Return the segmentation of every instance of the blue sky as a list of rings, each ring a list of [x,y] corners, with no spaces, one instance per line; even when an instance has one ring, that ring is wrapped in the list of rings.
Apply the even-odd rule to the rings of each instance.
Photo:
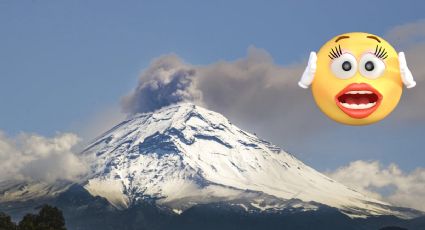
[[[396,26],[425,19],[425,3],[421,1],[306,1],[127,1],[48,1],[5,1],[0,1],[0,129],[10,135],[15,135],[20,132],[29,132],[50,136],[56,133],[69,131],[78,132],[82,126],[103,111],[119,110],[118,104],[121,97],[134,88],[140,73],[155,57],[174,52],[190,64],[205,65],[222,60],[232,60],[245,57],[248,47],[253,46],[266,50],[278,65],[286,66],[304,62],[311,50],[316,50],[331,37],[344,32],[365,31],[383,35]],[[340,145],[329,147],[323,143],[347,132],[347,128],[338,126],[330,134],[324,133],[322,139],[312,138],[307,146],[297,147],[274,136],[270,138],[281,144],[286,144],[291,151],[299,153],[300,158],[320,169],[331,169],[356,159],[369,159],[367,153],[358,154],[351,140],[345,158],[328,152],[341,152],[344,148]],[[399,127],[404,132],[410,134],[413,138],[400,140],[400,134],[390,134],[377,139],[381,142],[391,142],[386,148],[376,144],[371,148],[375,153],[371,159],[377,159],[385,163],[397,161],[405,170],[423,166],[424,158],[420,148],[422,141],[420,137],[424,126],[423,122],[413,126]],[[413,158],[407,158],[399,152],[406,151],[405,145],[413,154]],[[374,131],[378,137],[383,131]],[[356,128],[353,133],[362,132]],[[385,123],[384,128],[392,123]]]

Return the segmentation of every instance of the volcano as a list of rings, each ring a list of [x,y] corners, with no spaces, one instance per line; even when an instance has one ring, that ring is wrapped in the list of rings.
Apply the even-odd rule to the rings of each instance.
[[[225,201],[248,209],[271,210],[293,208],[308,210],[318,208],[312,203],[319,203],[334,207],[353,217],[390,214],[406,218],[409,214],[396,212],[389,204],[370,198],[329,178],[301,162],[292,155],[272,144],[238,128],[222,115],[190,103],[186,103],[162,109],[153,113],[139,114],[123,122],[101,136],[85,149],[82,155],[91,167],[91,172],[85,179],[84,187],[93,195],[104,197],[117,208],[127,208],[142,199],[153,199],[159,204],[170,207],[178,213],[194,205],[220,201]]]
[[[169,219],[191,216],[189,223],[193,223],[193,212],[201,207],[208,207],[208,216],[212,216],[210,208],[218,206],[227,210],[237,210],[237,221],[249,215],[302,214],[314,215],[327,208],[337,215],[341,223],[353,224],[350,220],[358,219],[367,220],[391,216],[391,221],[385,219],[385,223],[394,223],[424,215],[420,211],[392,206],[391,204],[368,197],[334,180],[306,165],[295,157],[275,145],[237,127],[222,115],[190,103],[180,103],[153,112],[134,115],[97,138],[81,152],[79,157],[89,165],[89,172],[77,182],[61,182],[54,185],[49,184],[0,182],[0,210],[12,211],[28,207],[29,202],[33,207],[42,202],[52,203],[65,209],[65,217],[70,219],[75,229],[97,229],[92,227],[83,228],[81,223],[88,220],[95,213],[96,224],[106,222],[102,229],[115,229],[110,227],[119,219],[124,223],[135,221],[134,210],[142,205],[144,211],[147,205],[157,211],[149,211],[150,215],[154,213],[167,213],[160,216],[170,216],[158,222],[176,225]],[[181,229],[198,229],[190,224]],[[117,213],[107,220],[105,218],[110,212]],[[335,225],[336,229],[352,229],[339,225]],[[226,229],[233,229],[226,225],[214,226]],[[223,211],[212,212],[221,216]],[[325,229],[331,229],[332,225],[326,225]],[[98,214],[100,209],[107,214]],[[319,218],[319,223],[327,222]]]

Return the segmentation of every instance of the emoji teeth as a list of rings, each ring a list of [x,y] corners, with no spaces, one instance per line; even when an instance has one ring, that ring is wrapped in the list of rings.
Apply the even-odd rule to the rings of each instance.
[[[369,91],[350,91],[348,92],[344,93],[346,94],[373,94],[373,92]]]
[[[360,104],[355,104],[343,103],[339,103],[344,107],[350,109],[368,109],[376,105],[376,102],[372,102],[374,103]]]

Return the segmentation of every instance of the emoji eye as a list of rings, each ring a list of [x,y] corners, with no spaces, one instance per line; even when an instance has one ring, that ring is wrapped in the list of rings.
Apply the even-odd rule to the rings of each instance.
[[[357,70],[357,62],[354,56],[348,53],[345,53],[340,56],[334,59],[333,60],[331,64],[331,69],[335,76],[341,79],[347,79],[353,77]]]
[[[386,67],[384,62],[373,54],[369,53],[367,53],[360,59],[359,68],[359,72],[365,77],[371,79],[376,79],[380,77],[384,71]]]

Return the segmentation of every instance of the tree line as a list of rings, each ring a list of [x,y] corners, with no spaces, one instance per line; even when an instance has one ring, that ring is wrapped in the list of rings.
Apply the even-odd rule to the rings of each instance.
[[[57,208],[48,205],[44,205],[40,210],[38,214],[26,214],[23,218],[19,223],[14,223],[11,218],[11,217],[4,213],[0,212],[0,230],[66,230],[64,217],[63,216],[62,211]]]

